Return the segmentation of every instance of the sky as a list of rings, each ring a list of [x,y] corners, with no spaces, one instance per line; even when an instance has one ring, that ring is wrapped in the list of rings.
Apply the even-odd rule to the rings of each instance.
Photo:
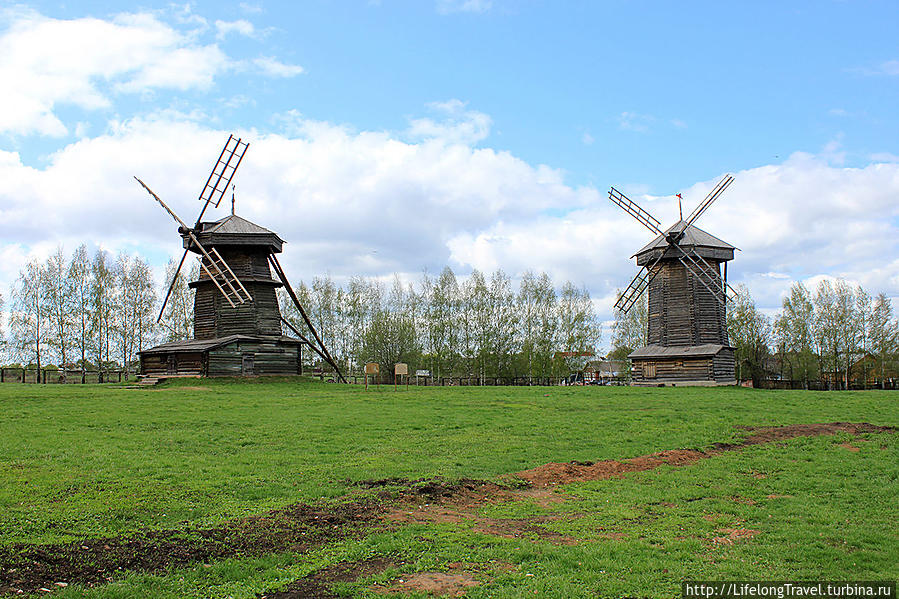
[[[729,282],[746,284],[760,308],[773,315],[793,282],[838,277],[899,299],[899,4],[892,2],[693,2],[474,0],[133,3],[90,1],[12,3],[0,2],[0,288],[4,296],[28,258],[44,258],[61,244],[68,254],[79,245],[145,256],[162,284],[165,262],[181,248],[174,223],[131,178],[137,174],[190,223],[199,211],[198,195],[230,132],[251,143],[235,179],[238,214],[275,231],[288,242],[281,260],[293,282],[327,274],[339,282],[357,275],[410,280],[450,265],[459,276],[501,268],[516,280],[529,268],[589,289],[601,320],[610,321],[615,294],[638,270],[630,256],[653,236],[608,200],[613,185],[668,225],[677,220],[677,194],[682,193],[687,214],[726,172],[736,181],[696,224],[741,249],[728,267]],[[224,205],[206,215],[221,218],[229,210]]]

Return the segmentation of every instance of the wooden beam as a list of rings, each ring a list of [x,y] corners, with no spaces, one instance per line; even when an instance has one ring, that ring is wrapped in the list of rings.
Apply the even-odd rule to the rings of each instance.
[[[268,259],[292,300],[299,311],[309,329],[312,333],[319,345],[320,353],[327,363],[333,367],[338,377],[342,382],[347,383],[346,379],[341,372],[335,361],[331,356],[313,325],[307,314],[299,301],[287,279],[285,274],[274,254],[269,254]],[[315,345],[309,345],[315,349]]]

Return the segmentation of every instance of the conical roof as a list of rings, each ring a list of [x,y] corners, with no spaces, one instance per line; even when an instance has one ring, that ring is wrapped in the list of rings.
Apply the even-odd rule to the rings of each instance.
[[[214,222],[202,222],[199,227],[195,230],[195,234],[201,244],[213,246],[260,246],[270,248],[270,252],[277,253],[281,252],[284,241],[274,232],[233,214]],[[198,252],[191,243],[186,233],[182,231],[183,243],[185,248],[189,247],[193,250]]]
[[[669,244],[666,238],[667,234],[674,232],[684,231],[684,237],[679,241],[678,245],[685,247],[699,247],[732,251],[738,248],[728,243],[693,225],[687,226],[684,220],[680,220],[665,230],[663,235],[659,235],[653,240],[635,253],[632,257],[637,256],[653,250],[667,248]]]
[[[236,215],[232,214],[218,221],[207,223],[202,223],[202,233],[231,234],[271,234],[275,234],[267,229]]]

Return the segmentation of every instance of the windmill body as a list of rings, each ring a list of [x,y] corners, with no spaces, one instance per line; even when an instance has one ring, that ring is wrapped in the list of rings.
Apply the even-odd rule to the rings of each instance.
[[[273,232],[235,215],[231,215],[219,221],[201,223],[196,236],[205,248],[212,248],[227,263],[250,297],[248,301],[231,305],[217,287],[209,273],[214,271],[207,257],[200,255],[200,259],[206,262],[205,268],[201,268],[199,278],[188,285],[195,289],[194,308],[194,338],[199,339],[211,339],[236,334],[272,336],[281,336],[281,316],[275,290],[283,284],[274,279],[270,267],[270,256],[281,252],[284,242]],[[184,248],[189,249],[192,240],[184,236]]]
[[[142,180],[136,179],[179,225],[178,231],[183,241],[184,252],[160,311],[160,319],[188,254],[195,254],[200,263],[200,276],[188,285],[195,290],[194,309],[194,338],[160,345],[141,352],[141,374],[150,379],[174,376],[229,376],[301,374],[303,347],[307,347],[334,368],[338,379],[345,380],[292,289],[276,255],[282,252],[284,241],[275,233],[233,213],[229,216],[213,222],[201,221],[209,205],[218,206],[248,146],[242,140],[230,136],[199,198],[204,204],[195,226],[189,227]],[[283,286],[305,321],[308,331],[307,336],[281,316],[276,290]],[[282,335],[282,324],[291,330],[297,337]]]
[[[628,355],[632,362],[632,382],[637,385],[727,385],[736,383],[734,372],[734,350],[729,344],[726,323],[726,305],[730,289],[726,282],[727,262],[733,259],[735,247],[692,224],[731,182],[733,178],[725,178],[686,220],[682,219],[664,231],[658,228],[658,221],[613,188],[609,198],[658,235],[634,255],[641,270],[618,300],[616,307],[626,311],[646,292],[648,296],[647,344]]]

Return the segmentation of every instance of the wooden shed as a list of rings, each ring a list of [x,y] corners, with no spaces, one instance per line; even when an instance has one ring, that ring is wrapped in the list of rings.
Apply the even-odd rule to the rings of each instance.
[[[648,345],[633,352],[628,356],[632,361],[632,381],[634,385],[649,386],[667,385],[702,386],[729,385],[735,384],[733,348],[719,344],[704,344],[692,346],[674,346]]]
[[[301,374],[302,341],[288,337],[238,335],[220,338],[188,340],[163,344],[141,352],[141,372],[148,377],[160,377],[178,375],[211,376],[236,376]]]

